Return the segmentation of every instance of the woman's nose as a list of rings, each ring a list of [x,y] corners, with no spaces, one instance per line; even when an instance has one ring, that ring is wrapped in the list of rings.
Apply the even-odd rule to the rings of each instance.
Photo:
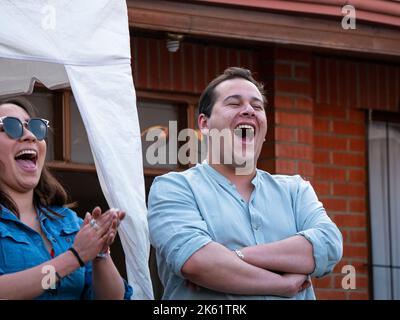
[[[20,140],[23,141],[35,141],[37,140],[35,135],[29,130],[24,126],[22,138],[21,136]]]

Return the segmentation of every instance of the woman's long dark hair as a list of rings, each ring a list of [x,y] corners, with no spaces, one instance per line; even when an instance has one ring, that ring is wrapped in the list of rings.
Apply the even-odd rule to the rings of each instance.
[[[71,206],[68,195],[64,188],[50,172],[45,163],[43,167],[39,181],[37,185],[34,189],[33,202],[36,208],[44,207],[45,208],[54,215],[58,217],[63,217],[48,207],[53,206]],[[30,117],[36,117],[38,113],[33,105],[26,99],[22,97],[18,97],[2,100],[0,100],[0,106],[7,103],[17,105],[26,111]],[[0,204],[11,211],[17,216],[19,217],[20,213],[16,204],[10,196],[0,188]],[[2,173],[0,170],[0,176]]]

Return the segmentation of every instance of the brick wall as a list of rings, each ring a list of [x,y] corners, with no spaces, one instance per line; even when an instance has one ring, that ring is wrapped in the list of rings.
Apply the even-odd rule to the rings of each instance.
[[[319,196],[330,216],[336,223],[342,232],[344,243],[344,253],[342,261],[334,270],[333,275],[326,279],[317,282],[318,298],[368,299],[368,275],[367,208],[366,204],[367,188],[366,155],[366,136],[365,111],[347,108],[318,105],[315,109],[314,128],[314,163],[315,169],[314,186]],[[348,264],[354,265],[357,273],[356,284],[357,289],[343,291],[341,284],[343,278],[342,267]]]
[[[312,62],[311,55],[307,53],[301,53],[280,48],[264,51],[263,56],[262,75],[267,88],[269,104],[267,113],[269,126],[267,140],[260,158],[259,167],[268,171],[284,174],[300,174],[311,181],[314,175],[313,156],[313,127],[312,70]]]

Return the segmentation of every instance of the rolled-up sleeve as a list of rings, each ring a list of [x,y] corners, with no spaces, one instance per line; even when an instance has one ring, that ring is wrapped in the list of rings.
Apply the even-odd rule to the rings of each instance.
[[[328,216],[322,204],[318,199],[316,194],[313,188],[309,182],[304,180],[298,176],[298,189],[295,204],[296,221],[298,234],[303,236],[313,245],[313,254],[315,262],[315,268],[311,276],[321,277],[331,272],[336,264],[340,261],[343,253],[343,241],[341,233],[333,221]]]
[[[157,177],[153,183],[149,194],[148,207],[148,218],[151,243],[158,253],[167,264],[168,268],[173,271],[176,275],[183,277],[181,273],[181,269],[185,262],[198,250],[207,244],[212,241],[206,224],[199,211],[194,199],[193,193],[185,179],[180,175],[172,173],[161,177]]]

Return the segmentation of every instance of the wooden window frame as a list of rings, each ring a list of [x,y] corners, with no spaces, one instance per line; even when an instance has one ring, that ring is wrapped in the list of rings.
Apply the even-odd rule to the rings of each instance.
[[[77,172],[96,172],[95,164],[84,164],[73,162],[72,157],[71,145],[72,141],[71,135],[72,131],[72,120],[70,99],[73,91],[69,88],[65,89],[57,90],[53,90],[54,96],[53,106],[54,108],[54,117],[55,127],[62,128],[62,132],[55,131],[54,144],[55,160],[47,162],[49,169]],[[198,95],[167,93],[148,90],[140,90],[136,91],[137,99],[174,103],[181,107],[185,105],[187,118],[186,120],[188,128],[195,129],[197,125],[195,121],[196,106],[198,99]],[[172,171],[181,171],[185,169],[183,166],[175,169],[153,168],[143,168],[144,176],[157,176]],[[38,88],[44,87],[41,84]]]

